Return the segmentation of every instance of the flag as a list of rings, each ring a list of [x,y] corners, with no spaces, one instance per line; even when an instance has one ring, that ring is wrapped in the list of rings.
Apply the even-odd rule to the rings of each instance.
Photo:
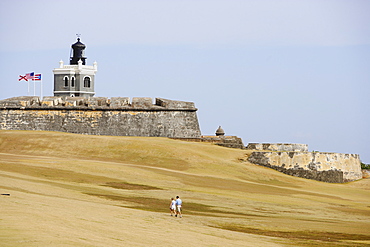
[[[32,73],[27,73],[26,76],[27,81],[28,79],[33,80],[34,78],[34,72],[30,72]]]
[[[25,76],[19,75],[19,79],[18,79],[19,81],[23,80],[27,81],[29,80],[36,81],[34,80],[39,81],[41,81],[41,74],[36,74],[33,72],[25,74]]]
[[[19,77],[19,81],[23,80],[28,81],[28,78],[27,80],[26,76],[19,75],[20,79]]]
[[[35,74],[33,78],[33,80],[40,81],[41,79],[41,74]]]

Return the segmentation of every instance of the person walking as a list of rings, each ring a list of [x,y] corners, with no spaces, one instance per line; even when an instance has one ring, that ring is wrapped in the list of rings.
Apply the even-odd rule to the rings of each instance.
[[[176,218],[178,214],[181,219],[182,217],[182,201],[179,196],[176,196],[176,205],[177,209],[175,217],[176,215]]]
[[[174,213],[176,216],[176,200],[173,198],[171,198],[171,201],[169,207],[170,205],[170,211],[172,217]]]

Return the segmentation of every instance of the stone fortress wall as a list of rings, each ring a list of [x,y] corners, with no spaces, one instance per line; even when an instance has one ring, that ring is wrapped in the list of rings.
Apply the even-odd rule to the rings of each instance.
[[[286,174],[321,181],[335,183],[342,183],[357,180],[362,178],[361,164],[359,154],[353,154],[332,153],[318,152],[308,152],[308,146],[305,144],[269,144],[265,143],[260,145],[250,144],[246,148],[257,150],[249,155],[248,161],[252,163],[275,169]]]
[[[114,97],[110,98],[100,97],[65,97],[55,96],[45,97],[41,100],[34,96],[24,96],[0,100],[0,130],[32,130],[57,131],[81,134],[97,135],[126,136],[166,137],[184,140],[210,142],[221,146],[235,148],[245,148],[241,139],[235,136],[202,136],[200,130],[195,106],[193,102],[174,101],[160,98],[156,98],[154,104],[152,98],[140,98]],[[248,156],[248,162],[272,168],[284,173],[295,176],[327,182],[339,183],[357,180],[362,178],[360,156],[356,154],[322,153],[318,152],[308,152],[308,144],[260,143],[249,143],[247,149],[255,150]]]
[[[205,142],[214,144],[220,146],[224,147],[241,149],[245,149],[242,139],[236,136],[207,136],[203,135],[197,138],[173,138],[171,139],[183,140],[181,141],[200,142]]]
[[[249,143],[246,148],[248,149],[259,150],[281,151],[290,151],[295,152],[297,151],[308,152],[308,145],[306,144],[296,144],[278,143]]]
[[[45,97],[41,101],[39,97],[31,96],[23,96],[2,100],[0,102],[0,129],[5,130],[33,130],[56,131],[83,134],[121,136],[175,137],[184,138],[193,138],[201,135],[195,106],[193,102],[174,101],[160,98],[156,98],[154,105],[152,98],[133,98],[131,102],[128,97],[114,97],[110,98],[100,97],[82,98],[84,97],[61,97],[55,96]]]

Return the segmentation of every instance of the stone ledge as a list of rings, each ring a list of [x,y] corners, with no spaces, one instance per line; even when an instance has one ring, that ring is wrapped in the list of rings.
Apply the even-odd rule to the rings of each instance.
[[[308,145],[306,144],[285,143],[248,143],[247,147],[245,148],[252,150],[260,150],[279,151],[294,151],[292,152],[298,151],[307,152],[308,150]]]
[[[242,139],[236,136],[202,136],[199,138],[170,138],[172,139],[195,142],[208,142],[217,145],[230,148],[245,149],[245,147],[242,141]]]
[[[152,103],[152,98],[140,97],[134,97],[130,103],[129,97],[114,97],[110,99],[105,97],[93,97],[89,98],[79,97],[70,97],[48,96],[44,97],[42,101],[36,96],[22,96],[1,100],[0,103],[0,110],[11,109],[34,110],[48,109],[51,110],[61,110],[65,109],[74,110],[109,110],[132,111],[178,111],[176,110],[185,111],[197,111],[193,102],[188,102],[169,100],[160,98],[156,98],[155,104]]]

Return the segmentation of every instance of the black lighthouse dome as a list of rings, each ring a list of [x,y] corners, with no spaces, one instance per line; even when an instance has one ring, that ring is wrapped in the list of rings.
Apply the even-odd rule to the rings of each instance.
[[[81,41],[80,43],[80,38],[78,38],[76,43],[72,44],[73,55],[70,59],[70,65],[77,65],[79,60],[81,59],[83,65],[85,65],[85,62],[86,58],[84,55],[84,51],[86,47]]]

